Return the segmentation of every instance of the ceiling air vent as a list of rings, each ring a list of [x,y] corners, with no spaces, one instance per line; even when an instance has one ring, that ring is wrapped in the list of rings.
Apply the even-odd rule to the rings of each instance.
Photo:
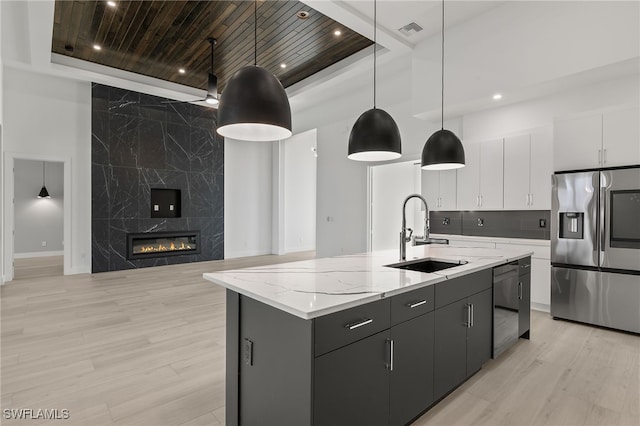
[[[405,36],[409,37],[423,30],[421,26],[414,22],[412,22],[400,28],[397,30]]]

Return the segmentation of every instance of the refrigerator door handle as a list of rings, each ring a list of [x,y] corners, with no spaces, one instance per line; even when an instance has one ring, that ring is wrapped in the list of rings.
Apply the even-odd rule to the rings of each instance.
[[[600,172],[600,194],[598,230],[598,237],[599,266],[604,266],[605,260],[605,255],[607,236],[608,231],[606,217],[608,198],[607,200],[608,192],[607,188],[611,178],[608,172]]]

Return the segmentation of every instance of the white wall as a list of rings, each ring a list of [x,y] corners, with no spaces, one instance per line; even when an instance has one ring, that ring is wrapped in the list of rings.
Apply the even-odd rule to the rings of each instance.
[[[14,246],[14,255],[22,257],[35,256],[43,253],[58,252],[62,255],[63,245],[63,200],[64,196],[63,192],[64,164],[57,162],[46,162],[45,173],[45,185],[52,198],[36,198],[43,184],[43,161],[19,160],[14,161],[14,209],[15,213],[14,220],[15,229]],[[42,246],[44,241],[47,246]]]
[[[65,273],[82,273],[90,271],[91,247],[91,157],[90,153],[91,141],[91,88],[89,82],[80,82],[4,67],[4,103],[12,108],[4,108],[4,148],[5,160],[3,168],[5,207],[11,203],[7,199],[9,186],[13,187],[13,173],[5,167],[8,153],[12,158],[26,158],[69,162],[70,190],[65,193],[66,201],[70,206],[69,235],[70,241],[65,241],[65,247],[68,243],[69,256],[65,256]],[[10,260],[12,239],[5,236],[14,228],[13,217],[5,210],[4,243],[5,267]]]
[[[284,216],[282,220],[284,227],[284,252],[292,252],[310,250],[316,250],[316,176],[317,162],[316,147],[317,131],[314,129],[303,133],[295,135],[281,143],[284,150],[283,166],[284,200]]]
[[[272,251],[272,147],[276,142],[250,142],[225,139],[225,175],[224,179],[225,201],[224,211],[225,217],[225,258],[232,258],[268,254]]]

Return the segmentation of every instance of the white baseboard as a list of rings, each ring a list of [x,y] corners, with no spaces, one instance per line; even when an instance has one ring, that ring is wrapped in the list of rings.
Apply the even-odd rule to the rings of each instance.
[[[40,252],[18,253],[14,253],[14,258],[19,259],[28,258],[45,257],[58,256],[62,256],[64,255],[64,251],[60,250],[61,251],[44,251]]]
[[[224,259],[229,259],[247,257],[251,257],[264,255],[268,255],[272,254],[270,250],[253,250],[233,252],[229,252],[225,251]]]
[[[73,267],[68,270],[68,273],[64,274],[67,275],[88,274],[92,272],[90,266],[83,266],[79,267]]]
[[[550,313],[550,306],[549,304],[545,304],[533,302],[531,302],[531,309],[534,310],[543,312]]]
[[[286,254],[299,252],[310,251],[315,251],[317,247],[313,246],[305,246],[301,247],[286,247],[282,252],[277,254]]]

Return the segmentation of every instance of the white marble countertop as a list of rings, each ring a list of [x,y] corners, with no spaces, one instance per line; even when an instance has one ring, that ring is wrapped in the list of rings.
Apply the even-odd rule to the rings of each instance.
[[[425,258],[444,261],[464,261],[468,263],[432,273],[425,273],[388,267],[384,265],[398,263],[398,250],[382,251],[352,255],[317,259],[266,266],[202,274],[204,279],[304,319],[311,319],[408,291],[530,256],[530,251],[514,249],[472,248],[427,245],[414,247],[407,246],[407,261]]]

